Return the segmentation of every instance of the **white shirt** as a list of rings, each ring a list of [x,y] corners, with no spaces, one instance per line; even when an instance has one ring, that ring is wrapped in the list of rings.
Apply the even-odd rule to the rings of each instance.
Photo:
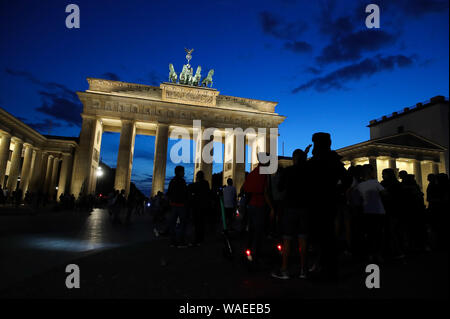
[[[363,204],[363,209],[364,213],[369,214],[385,214],[385,210],[383,204],[381,200],[380,192],[384,190],[383,186],[375,179],[369,179],[371,180],[364,181],[357,185],[356,188],[359,192],[362,198]]]
[[[236,196],[237,198],[236,188],[233,186],[227,186],[223,188],[224,206],[226,208],[232,208],[236,207]]]

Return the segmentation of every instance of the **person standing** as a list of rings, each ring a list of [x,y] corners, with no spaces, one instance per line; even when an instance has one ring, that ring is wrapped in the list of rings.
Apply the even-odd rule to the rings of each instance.
[[[247,176],[243,185],[243,190],[249,198],[248,207],[249,237],[249,246],[251,253],[251,259],[255,261],[260,261],[264,236],[266,213],[267,205],[270,209],[270,215],[272,219],[274,215],[274,211],[269,192],[268,187],[267,174],[260,174],[260,168],[269,164],[261,164],[259,158],[261,153],[259,153],[258,156],[259,165]]]
[[[185,240],[185,234],[187,218],[187,213],[188,191],[186,183],[184,177],[185,172],[183,166],[175,166],[175,177],[173,177],[169,184],[168,191],[169,204],[171,210],[169,220],[170,246],[173,247],[183,248],[187,247]],[[180,222],[180,240],[177,242],[176,229],[177,222],[178,218]]]
[[[205,234],[205,230],[206,216],[211,207],[211,193],[208,181],[205,180],[203,171],[198,171],[196,175],[196,182],[195,182],[188,186],[189,191],[193,222],[194,226],[194,238],[192,246],[200,246],[204,241]]]
[[[338,280],[338,275],[337,240],[335,230],[335,221],[337,213],[338,191],[338,186],[339,180],[346,188],[348,183],[347,172],[341,161],[341,157],[336,152],[331,150],[331,139],[328,133],[319,132],[312,135],[312,140],[314,144],[312,154],[312,158],[308,160],[306,167],[307,175],[309,216],[311,236],[319,248],[320,261],[321,271],[313,273],[313,279],[328,280]]]
[[[288,167],[284,170],[277,187],[280,192],[285,192],[285,210],[281,219],[281,231],[283,240],[282,253],[282,264],[280,269],[272,273],[273,277],[281,279],[289,279],[288,266],[288,259],[290,252],[290,246],[293,239],[298,240],[300,259],[300,278],[306,278],[306,270],[307,238],[308,232],[307,195],[305,181],[305,170],[307,153],[297,148],[293,153],[292,157],[293,161],[293,165]]]
[[[233,186],[233,181],[230,177],[227,180],[227,184],[228,185],[223,188],[223,197],[226,220],[227,229],[229,230],[233,230],[232,228],[232,224],[234,220],[235,212],[237,208],[237,194],[235,186]]]
[[[385,214],[386,214],[380,193],[385,191],[384,187],[376,180],[373,166],[369,164],[365,164],[363,167],[363,180],[357,187],[362,199],[363,222],[366,235],[366,250],[370,262],[375,261],[379,263],[383,262],[383,259],[381,255],[383,244],[383,230],[385,222]]]

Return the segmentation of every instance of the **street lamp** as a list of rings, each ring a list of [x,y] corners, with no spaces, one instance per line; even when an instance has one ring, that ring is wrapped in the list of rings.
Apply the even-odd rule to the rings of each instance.
[[[103,171],[101,167],[99,166],[97,169],[96,173],[97,177],[99,177],[103,176]]]

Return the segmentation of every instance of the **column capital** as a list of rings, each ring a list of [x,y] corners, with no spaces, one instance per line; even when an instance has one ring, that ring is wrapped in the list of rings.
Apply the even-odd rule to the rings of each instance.
[[[82,113],[81,115],[82,119],[91,119],[95,120],[98,118],[94,115],[90,115]]]
[[[9,132],[4,131],[0,131],[0,136],[3,137],[7,137],[11,138],[12,136],[13,135]]]
[[[22,143],[23,145],[24,141],[22,139],[16,136],[14,136],[10,139],[15,143]]]
[[[121,123],[124,124],[135,124],[136,122],[136,120],[132,119],[121,119]]]
[[[24,141],[23,147],[26,148],[32,148],[33,150],[34,146],[32,144],[26,141],[25,143]]]

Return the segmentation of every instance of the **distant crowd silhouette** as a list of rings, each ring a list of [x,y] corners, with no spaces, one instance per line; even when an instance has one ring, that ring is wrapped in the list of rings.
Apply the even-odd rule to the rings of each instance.
[[[248,238],[247,245],[247,259],[256,266],[267,262],[267,239],[280,244],[281,264],[271,275],[276,278],[285,279],[291,278],[289,257],[292,253],[291,246],[295,244],[298,248],[299,263],[297,275],[301,278],[324,280],[337,280],[339,265],[343,258],[381,264],[388,260],[401,260],[407,255],[436,250],[446,249],[448,220],[448,194],[449,182],[447,174],[429,175],[426,198],[429,206],[425,207],[424,196],[413,176],[402,170],[397,175],[393,169],[383,169],[381,183],[377,182],[375,168],[369,164],[345,168],[339,155],[331,149],[331,139],[329,133],[315,133],[312,138],[313,143],[304,150],[296,149],[292,155],[293,166],[281,168],[273,175],[259,174],[261,163],[246,176],[244,183],[238,193],[231,178],[227,180],[227,185],[211,189],[201,170],[197,173],[195,182],[187,186],[184,176],[184,168],[180,166],[175,167],[175,177],[171,180],[166,194],[160,192],[150,200],[155,235],[167,234],[170,239],[170,246],[181,248],[201,245],[205,240],[205,230],[211,233],[221,221],[219,199],[223,199],[227,229],[239,231]],[[191,220],[194,231],[192,241],[187,240],[186,229]],[[312,157],[308,158],[309,149],[313,146]]]
[[[270,275],[280,279],[288,279],[294,276],[322,280],[337,280],[339,272],[339,265],[345,260],[381,264],[387,261],[403,260],[408,255],[435,250],[446,250],[448,241],[449,183],[447,174],[428,174],[427,194],[423,194],[413,175],[403,171],[397,172],[389,168],[382,170],[382,182],[377,181],[375,168],[369,164],[353,166],[345,169],[340,156],[331,149],[331,139],[329,134],[320,132],[312,135],[313,145],[308,145],[304,150],[296,149],[292,155],[292,166],[280,168],[272,175],[260,174],[260,166],[269,165],[260,163],[251,172],[247,173],[241,189],[237,190],[231,178],[227,179],[227,185],[209,185],[202,170],[197,172],[195,182],[188,185],[184,178],[184,166],[177,166],[166,193],[160,192],[149,199],[133,189],[127,197],[125,190],[116,190],[102,198],[81,194],[77,200],[73,194],[61,194],[58,205],[59,209],[91,212],[94,206],[102,206],[107,208],[113,224],[129,223],[133,215],[150,214],[155,237],[168,236],[170,247],[186,248],[200,246],[214,234],[228,231],[246,238],[246,258],[251,265],[257,267],[272,262],[269,245],[277,244],[281,261]],[[27,205],[37,210],[52,202],[48,195],[38,192],[25,194],[24,200],[20,189],[10,194],[0,188],[0,204]],[[296,272],[290,271],[295,263],[291,260],[294,254],[299,260]],[[190,225],[193,230],[192,235],[186,233]],[[308,154],[312,146],[312,155],[308,160]],[[293,246],[298,247],[296,252],[291,251]]]

